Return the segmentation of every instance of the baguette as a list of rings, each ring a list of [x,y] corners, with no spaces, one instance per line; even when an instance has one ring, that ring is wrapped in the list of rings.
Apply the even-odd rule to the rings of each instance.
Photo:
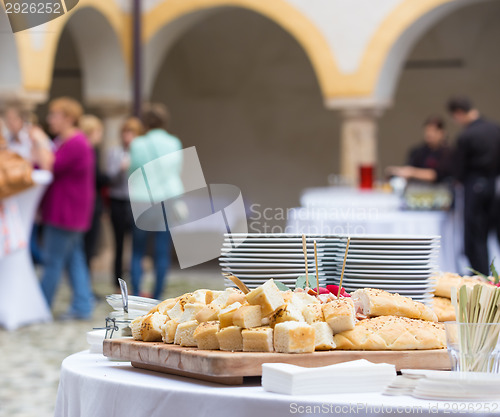
[[[438,277],[435,292],[434,291],[435,296],[447,298],[451,299],[451,290],[454,286],[458,290],[461,286],[465,285],[469,287],[472,287],[477,284],[489,286],[491,284],[482,280],[478,277],[461,277],[460,275],[451,273],[445,273]]]
[[[439,322],[452,321],[456,320],[455,310],[452,304],[450,299],[441,297],[434,297],[432,300],[432,306],[433,310],[437,316]]]
[[[334,335],[333,339],[337,349],[350,350],[411,350],[442,349],[446,347],[446,337],[443,323],[436,323],[429,321],[410,319],[405,317],[389,316],[380,316],[373,318],[359,321],[353,329]]]
[[[352,295],[356,308],[368,317],[385,316],[397,316],[437,322],[437,316],[430,308],[423,304],[412,300],[411,298],[402,296],[398,294],[393,294],[379,289],[367,288],[363,288],[355,291]]]

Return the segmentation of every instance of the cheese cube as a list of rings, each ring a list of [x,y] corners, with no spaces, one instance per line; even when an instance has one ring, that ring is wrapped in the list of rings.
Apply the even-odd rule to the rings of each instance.
[[[211,350],[215,350],[219,349],[219,343],[216,334],[220,329],[219,322],[215,321],[208,321],[200,324],[195,331],[193,335],[199,349]]]
[[[199,324],[196,320],[186,322],[178,324],[175,334],[174,343],[181,346],[192,346],[196,347],[197,343],[194,338],[194,333]]]
[[[315,350],[328,350],[335,349],[336,345],[333,339],[333,332],[330,326],[326,322],[322,321],[316,321],[311,324],[314,330],[315,338]]]
[[[274,347],[277,352],[288,353],[307,353],[314,352],[315,348],[315,332],[313,327],[305,322],[299,322],[290,321],[279,323],[275,326],[274,333]]]
[[[237,326],[228,326],[230,327],[221,328],[216,334],[219,344],[220,350],[225,351],[242,351],[243,347],[242,334],[242,329]]]
[[[262,308],[262,314],[264,317],[269,315],[283,305],[284,305],[284,301],[281,292],[276,285],[272,279],[267,281],[262,285],[249,292],[246,296],[247,301],[252,305],[260,305]]]
[[[233,318],[233,324],[243,328],[247,328],[260,327],[262,322],[261,307],[260,305],[246,305],[241,307],[234,313]]]
[[[274,350],[273,345],[273,329],[270,327],[255,327],[257,328],[245,329],[242,330],[243,344],[243,351],[252,352],[271,352]]]
[[[218,317],[219,317],[220,325],[221,328],[226,327],[232,326],[233,324],[233,316],[236,311],[241,307],[241,303],[237,302],[234,303],[221,310]]]

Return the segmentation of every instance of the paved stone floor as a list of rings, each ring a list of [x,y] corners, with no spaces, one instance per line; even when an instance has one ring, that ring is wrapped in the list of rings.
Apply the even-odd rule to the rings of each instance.
[[[103,327],[106,315],[113,309],[102,299],[97,306],[92,321],[85,322],[73,321],[67,322],[55,321],[51,323],[28,326],[13,332],[8,332],[0,328],[0,417],[46,417],[53,416],[58,385],[60,364],[65,357],[73,353],[87,349],[86,332],[95,327]],[[176,270],[171,272],[164,298],[177,295],[199,288],[222,289],[223,280],[216,266],[202,269]],[[108,275],[99,272],[94,280],[95,292],[101,296],[114,292]],[[65,311],[70,295],[68,287],[62,284],[54,308],[55,317]],[[145,277],[145,288],[151,287],[152,277]]]

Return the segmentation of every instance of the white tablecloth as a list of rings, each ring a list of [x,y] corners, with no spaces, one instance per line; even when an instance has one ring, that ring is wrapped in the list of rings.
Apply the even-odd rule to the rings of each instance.
[[[371,416],[383,414],[415,415],[422,416],[449,415],[451,411],[465,409],[468,416],[475,415],[471,410],[484,410],[482,403],[461,403],[421,400],[406,396],[391,397],[376,393],[360,393],[314,396],[289,396],[267,392],[262,389],[258,380],[239,386],[227,386],[132,368],[129,362],[113,362],[99,354],[81,352],[65,359],[62,364],[61,376],[56,406],[55,417],[163,417],[167,416],[198,417],[270,417],[316,415]],[[488,407],[495,412],[476,415],[487,416],[500,416],[500,402],[489,402]]]
[[[338,187],[325,187],[305,189],[300,199],[303,207],[289,210],[286,231],[290,233],[358,234],[427,235],[441,235],[441,244],[438,265],[442,271],[472,274],[467,268],[468,263],[463,253],[463,236],[461,194],[457,195],[457,202],[455,211],[406,211],[399,208],[401,204],[400,199],[396,195],[377,191],[367,191]],[[489,242],[490,259],[500,260],[500,250],[496,237],[492,235]]]
[[[7,255],[0,259],[0,325],[8,330],[14,330],[21,326],[37,322],[49,321],[53,318],[41,291],[38,279],[35,272],[30,253],[29,245]],[[6,200],[15,201],[18,207],[24,227],[24,240],[29,243],[34,217],[40,201],[47,186],[52,180],[52,175],[45,171],[34,171],[33,176],[36,186]]]

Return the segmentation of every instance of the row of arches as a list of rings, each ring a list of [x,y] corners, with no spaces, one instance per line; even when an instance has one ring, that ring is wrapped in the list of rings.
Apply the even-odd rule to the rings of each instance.
[[[388,103],[392,100],[402,66],[413,45],[433,24],[461,7],[490,0],[403,0],[384,18],[371,37],[356,69],[347,73],[340,70],[331,42],[320,26],[293,5],[301,1],[273,0],[209,0],[201,3],[197,0],[164,0],[145,13],[143,39],[145,54],[145,67],[144,88],[146,99],[151,93],[155,78],[167,53],[179,39],[202,21],[229,8],[236,8],[251,11],[272,21],[291,36],[303,49],[312,66],[324,100],[330,107],[343,106],[346,99],[365,99],[367,103]],[[0,91],[4,96],[23,89],[35,93],[43,93],[50,89],[56,52],[65,28],[69,27],[77,45],[83,72],[84,96],[93,101],[124,98],[130,83],[131,52],[130,17],[115,1],[83,0],[77,9],[65,16],[47,23],[41,29],[9,36],[9,25],[5,14],[0,14],[0,51],[10,58],[0,64]]]

